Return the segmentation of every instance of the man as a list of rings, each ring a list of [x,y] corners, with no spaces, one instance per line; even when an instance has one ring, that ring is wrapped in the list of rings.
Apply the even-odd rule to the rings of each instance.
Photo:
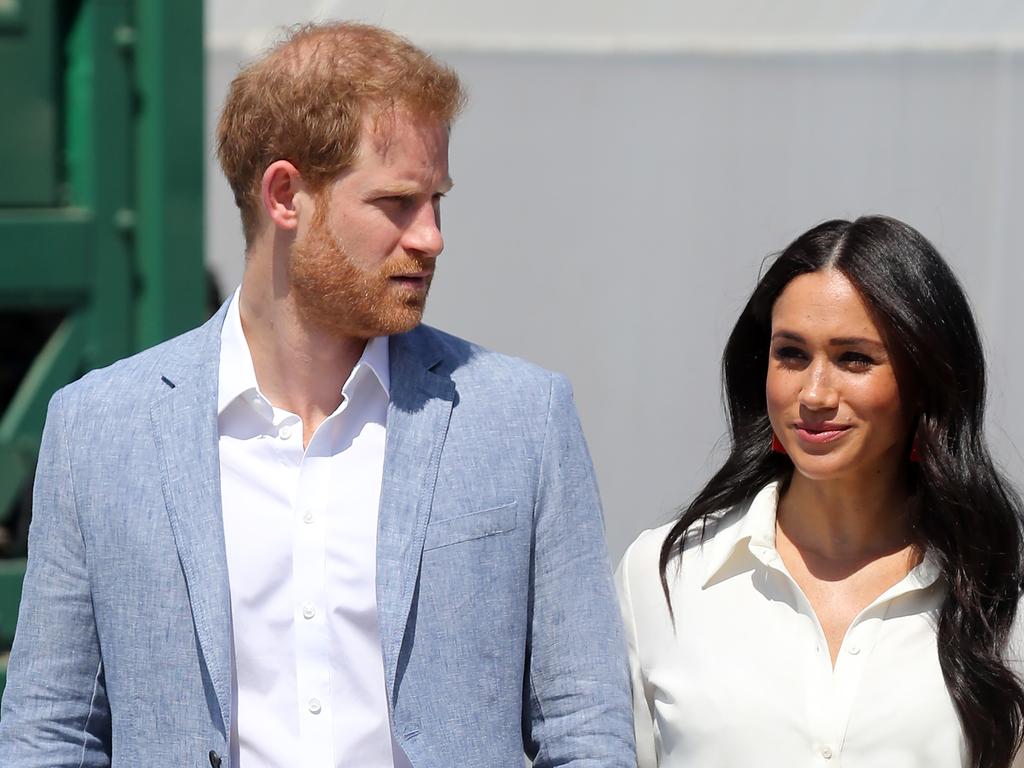
[[[240,208],[248,248],[242,288],[205,326],[65,387],[51,402],[37,476],[28,572],[0,724],[0,764],[7,768],[74,766],[384,767],[520,766],[524,749],[537,765],[622,767],[634,762],[628,683],[592,471],[566,380],[419,324],[439,252],[439,201],[451,187],[447,158],[449,129],[463,100],[457,76],[399,37],[368,25],[336,24],[304,28],[240,73],[231,87],[218,129],[220,160]]]

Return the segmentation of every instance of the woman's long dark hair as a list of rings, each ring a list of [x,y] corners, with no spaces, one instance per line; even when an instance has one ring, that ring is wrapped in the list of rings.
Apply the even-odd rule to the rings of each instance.
[[[807,231],[782,252],[760,280],[728,339],[722,362],[724,395],[731,431],[731,454],[671,528],[659,555],[662,585],[668,600],[667,567],[674,556],[711,515],[748,502],[767,482],[788,480],[794,468],[788,456],[770,451],[772,433],[767,414],[765,387],[769,358],[772,306],[787,284],[799,275],[834,267],[846,276],[872,308],[895,360],[904,360],[900,384],[906,402],[920,403],[917,424],[919,462],[906,466],[918,502],[913,522],[920,542],[938,562],[949,590],[938,615],[937,638],[940,667],[964,728],[971,768],[1008,768],[1021,741],[1024,724],[1024,689],[1005,662],[1005,652],[1024,581],[1021,499],[996,470],[984,440],[985,368],[979,335],[965,294],[948,266],[921,233],[894,219],[871,215],[852,222],[832,220]]]

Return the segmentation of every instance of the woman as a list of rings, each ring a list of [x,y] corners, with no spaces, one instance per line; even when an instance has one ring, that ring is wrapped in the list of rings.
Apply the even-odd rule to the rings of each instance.
[[[792,242],[761,279],[728,340],[722,369],[733,446],[728,459],[675,523],[642,534],[625,554],[617,576],[631,650],[640,767],[748,768],[841,765],[845,768],[1008,768],[1020,743],[1024,705],[1015,617],[1024,573],[1020,499],[995,470],[983,438],[984,366],[978,333],[965,296],[952,272],[923,235],[893,218],[868,217],[819,225]]]

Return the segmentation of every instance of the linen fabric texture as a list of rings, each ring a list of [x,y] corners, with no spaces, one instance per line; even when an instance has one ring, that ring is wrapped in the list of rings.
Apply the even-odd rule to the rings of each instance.
[[[456,765],[521,768],[524,746],[537,766],[611,767],[634,765],[628,673],[593,473],[566,379],[423,326],[390,339],[391,388],[377,542],[377,606],[388,700],[396,741],[415,768]],[[37,473],[28,569],[0,718],[0,763],[4,768],[209,767],[212,751],[229,768],[228,739],[232,727],[229,594],[218,472],[217,366],[223,309],[201,328],[79,380],[51,399]]]

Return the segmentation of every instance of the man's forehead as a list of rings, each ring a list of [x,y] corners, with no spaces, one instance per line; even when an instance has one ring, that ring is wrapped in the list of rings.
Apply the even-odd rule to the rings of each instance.
[[[363,118],[358,150],[360,154],[370,152],[387,161],[396,140],[421,145],[430,152],[446,150],[451,127],[435,117],[416,114],[400,107],[369,111]]]

